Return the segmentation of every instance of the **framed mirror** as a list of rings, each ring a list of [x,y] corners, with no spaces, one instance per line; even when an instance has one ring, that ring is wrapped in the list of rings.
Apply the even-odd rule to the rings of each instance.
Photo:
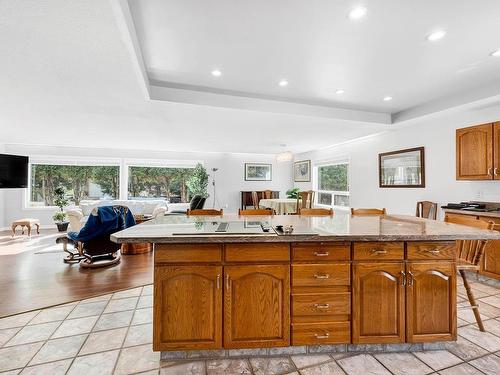
[[[425,187],[425,174],[424,151],[424,147],[413,148],[389,152],[379,154],[379,188],[421,188]]]

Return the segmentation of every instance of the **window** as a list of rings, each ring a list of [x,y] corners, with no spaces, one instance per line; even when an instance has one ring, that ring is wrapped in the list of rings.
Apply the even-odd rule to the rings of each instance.
[[[188,202],[190,198],[186,182],[192,173],[193,168],[154,167],[130,166],[128,176],[128,199],[141,198],[161,198],[166,199],[171,203]]]
[[[347,162],[340,162],[317,166],[315,169],[316,185],[315,189],[318,191],[316,203],[319,205],[343,207],[349,207],[349,166]]]
[[[119,197],[119,166],[57,165],[59,164],[31,164],[31,181],[29,194],[30,200],[29,205],[33,207],[36,206],[54,206],[54,191],[57,187],[61,186],[65,188],[67,197],[71,205],[77,205],[83,200],[113,199]]]

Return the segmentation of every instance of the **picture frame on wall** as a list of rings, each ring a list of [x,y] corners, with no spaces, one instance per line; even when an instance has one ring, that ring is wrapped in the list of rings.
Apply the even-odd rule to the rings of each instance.
[[[379,188],[425,188],[425,160],[424,147],[417,147],[408,149],[389,152],[379,154]]]
[[[272,181],[272,164],[258,163],[245,163],[245,181]]]
[[[311,180],[311,160],[304,160],[300,161],[294,162],[294,181],[297,182],[310,182]]]

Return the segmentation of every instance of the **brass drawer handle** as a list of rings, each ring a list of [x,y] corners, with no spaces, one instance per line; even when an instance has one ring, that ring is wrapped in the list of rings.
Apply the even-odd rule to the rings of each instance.
[[[440,250],[436,249],[431,249],[427,250],[424,250],[427,252],[433,254],[439,254],[440,252]]]
[[[315,338],[318,339],[328,339],[330,336],[331,335],[327,332],[325,332],[325,333],[321,335],[322,334],[314,334]]]
[[[387,250],[383,249],[371,249],[371,252],[375,254],[387,254]]]
[[[314,304],[314,307],[317,309],[329,309],[330,307],[330,305],[328,303],[324,304],[316,304],[318,303]]]
[[[498,169],[496,166],[494,169],[494,174],[495,176],[499,175],[498,170]]]
[[[319,279],[329,279],[330,275],[328,274],[314,274],[314,278]]]
[[[319,252],[315,251],[314,254],[314,255],[318,257],[322,257],[329,256],[329,252]]]

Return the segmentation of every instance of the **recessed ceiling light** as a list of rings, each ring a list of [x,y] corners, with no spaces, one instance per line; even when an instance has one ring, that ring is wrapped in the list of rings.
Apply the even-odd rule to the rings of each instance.
[[[366,14],[367,13],[367,9],[365,7],[360,6],[353,8],[348,14],[348,18],[352,20],[355,20],[363,18]]]
[[[387,96],[383,98],[383,101],[391,101],[393,98],[391,96]]]
[[[497,50],[491,53],[490,55],[494,57],[500,57],[500,49],[498,50]]]
[[[345,92],[345,90],[343,89],[338,89],[334,92],[339,95],[341,94],[344,94]]]
[[[280,80],[279,82],[279,86],[284,87],[288,85],[288,81],[283,79],[284,80]]]
[[[218,77],[222,75],[222,72],[220,70],[216,69],[212,71],[211,74],[216,77]]]
[[[447,33],[443,30],[436,30],[427,36],[427,40],[430,41],[436,41],[442,39],[446,34]]]

